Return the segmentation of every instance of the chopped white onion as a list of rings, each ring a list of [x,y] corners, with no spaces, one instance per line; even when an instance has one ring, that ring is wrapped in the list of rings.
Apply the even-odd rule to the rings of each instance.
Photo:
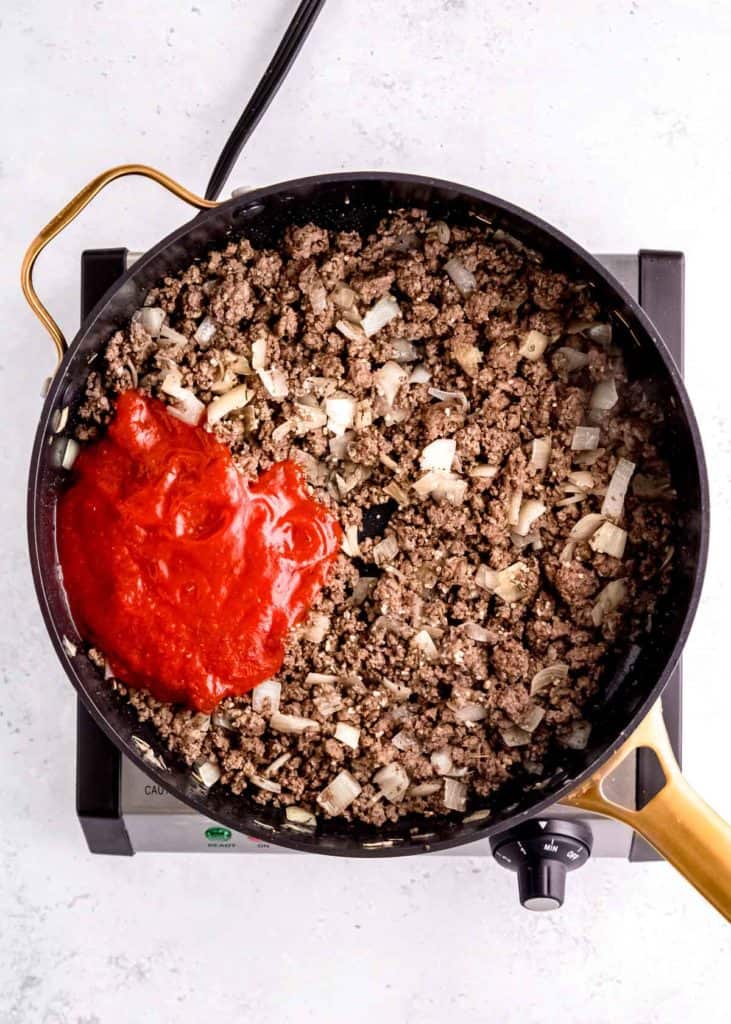
[[[334,738],[338,741],[354,750],[358,748],[359,743],[360,729],[345,722],[339,721],[336,725],[334,734]]]
[[[163,393],[174,399],[177,404],[168,407],[169,413],[189,425],[197,426],[205,410],[205,406],[195,395],[192,391],[182,386],[179,371],[172,371],[166,375],[160,386]]]
[[[295,411],[294,418],[296,433],[301,436],[312,430],[324,427],[327,422],[327,414],[320,406],[314,396],[307,395],[295,401],[294,406]]]
[[[612,327],[608,324],[594,324],[588,328],[587,333],[590,338],[606,348],[611,344],[612,338]]]
[[[62,638],[62,645],[67,655],[72,659],[77,654],[78,648],[76,644],[65,635]]]
[[[591,724],[583,720],[575,723],[567,734],[562,739],[563,744],[571,749],[582,750],[586,748],[591,731]]]
[[[281,784],[269,779],[257,775],[253,775],[248,779],[252,784],[258,788],[271,793],[278,794],[282,792],[282,788]]]
[[[435,221],[427,230],[427,236],[436,238],[441,244],[448,244],[451,237],[451,232],[449,227],[445,221]]]
[[[372,553],[375,564],[381,566],[388,562],[392,561],[398,553],[399,547],[397,540],[393,535],[388,535],[373,547]]]
[[[500,577],[498,572],[481,563],[476,570],[474,581],[477,587],[493,592],[500,582]]]
[[[477,286],[477,282],[474,274],[466,268],[459,258],[453,257],[445,263],[444,269],[463,297],[467,296],[473,292]]]
[[[388,294],[377,301],[364,315],[362,319],[362,326],[366,336],[370,337],[401,314],[397,300],[392,295]]]
[[[434,770],[438,775],[447,776],[453,771],[454,766],[450,751],[446,747],[431,754],[430,758],[430,762]]]
[[[377,581],[375,577],[359,577],[355,583],[350,598],[350,603],[356,606],[360,606],[369,597],[370,593]]]
[[[381,682],[385,689],[391,693],[397,701],[402,702],[408,700],[412,692],[411,688],[403,684],[393,682],[386,678],[382,678]]]
[[[342,392],[338,392],[325,400],[325,410],[327,418],[327,427],[334,436],[343,436],[347,430],[353,426],[357,403],[353,397]]]
[[[575,334],[582,333],[592,326],[591,321],[583,321],[573,320],[568,325],[565,333],[570,336]]]
[[[625,579],[611,580],[600,592],[591,612],[592,621],[596,627],[600,626],[606,615],[613,611],[626,600],[628,593]]]
[[[539,530],[529,532],[523,536],[514,531],[511,532],[510,537],[512,543],[518,550],[522,550],[530,545],[535,550],[541,550],[543,546]]]
[[[348,557],[355,558],[360,556],[360,551],[358,537],[358,529],[357,525],[350,525],[344,530],[341,545],[342,550]]]
[[[600,428],[593,426],[577,426],[574,431],[571,446],[572,450],[577,451],[593,450],[598,447],[600,435]]]
[[[338,682],[339,676],[334,674],[324,673],[308,672],[304,681],[306,686],[323,685],[331,685]]]
[[[469,823],[482,821],[487,819],[492,816],[492,811],[487,808],[483,808],[468,815],[463,818],[463,823]]]
[[[188,340],[186,336],[167,325],[163,325],[160,329],[160,338],[172,344],[179,344],[185,346],[188,344]]]
[[[590,361],[589,355],[576,349],[568,347],[561,347],[556,350],[555,355],[560,357],[565,363],[566,369],[570,372],[586,367]]]
[[[597,449],[580,451],[574,454],[573,459],[577,464],[588,466],[593,466],[605,453],[605,448],[595,448]]]
[[[143,307],[134,314],[132,320],[139,323],[146,332],[153,338],[159,337],[165,318],[166,314],[163,309],[155,307]]]
[[[353,323],[347,320],[338,320],[335,325],[336,329],[347,339],[354,342],[362,342],[366,337],[364,330],[359,324]]]
[[[373,374],[374,385],[377,393],[383,400],[388,410],[392,409],[399,389],[408,379],[409,375],[407,371],[395,361],[389,360]]]
[[[462,369],[468,376],[473,378],[477,376],[479,372],[479,366],[483,358],[482,352],[473,344],[464,341],[454,340],[451,345],[452,351],[455,359]]]
[[[403,752],[418,749],[418,744],[412,735],[404,731],[400,731],[391,738],[391,742],[395,747]]]
[[[270,370],[262,369],[256,371],[261,382],[268,394],[275,400],[282,400],[288,397],[289,391],[288,382],[286,376],[281,370],[275,368]]]
[[[588,513],[576,522],[570,532],[569,539],[578,542],[586,541],[590,539],[596,531],[605,521],[605,517],[598,513]]]
[[[612,409],[616,404],[618,400],[618,395],[615,380],[611,378],[601,380],[597,383],[591,396],[589,406],[591,409],[599,411],[607,411]]]
[[[408,796],[417,798],[431,796],[438,792],[442,789],[442,783],[435,781],[430,782],[428,781],[411,785],[408,792]]]
[[[231,360],[230,367],[237,375],[249,375],[251,372],[251,366],[246,356],[242,355],[234,355],[233,359]]]
[[[531,741],[531,733],[523,729],[516,725],[512,725],[499,730],[502,739],[506,746],[511,747],[515,747],[528,745]]]
[[[358,796],[361,791],[361,786],[353,776],[346,770],[342,770],[317,797],[318,804],[329,814],[333,816],[341,814]]]
[[[481,705],[475,702],[468,702],[453,711],[455,717],[458,721],[466,723],[475,723],[482,720],[486,717],[487,713],[486,709]]]
[[[521,714],[519,721],[519,727],[532,734],[545,716],[545,710],[537,705],[533,705]]]
[[[272,432],[271,437],[272,442],[276,445],[284,441],[294,429],[294,424],[289,421],[285,421],[285,422],[276,427]]]
[[[462,629],[466,636],[476,642],[482,643],[486,643],[490,642],[494,634],[479,624],[471,621],[462,622]]]
[[[624,458],[620,458],[610,480],[601,510],[602,514],[611,518],[620,518],[623,512],[625,496],[635,467],[634,463]]]
[[[346,478],[337,472],[334,476],[333,481],[337,489],[339,497],[343,498],[367,478],[368,474],[362,466],[357,466]],[[334,438],[331,440],[339,442],[343,438]],[[339,451],[341,445],[337,445],[335,450]]]
[[[272,715],[278,711],[281,697],[281,682],[275,679],[271,679],[263,682],[252,689],[252,707],[253,711],[259,714],[267,714]]]
[[[409,377],[407,382],[409,385],[416,384],[427,384],[431,378],[431,374],[427,367],[422,364],[417,364],[413,369]]]
[[[378,770],[373,777],[373,781],[380,789],[385,799],[394,804],[402,801],[411,782],[407,772],[400,764],[390,763]]]
[[[287,734],[299,735],[303,733],[308,729],[316,731],[320,729],[319,723],[311,719],[299,716],[276,712],[271,716],[269,724],[271,728],[275,731]]]
[[[567,479],[570,483],[564,486],[566,490],[572,490],[577,489],[585,491],[591,490],[594,485],[594,479],[590,472],[583,470],[569,472]]]
[[[258,371],[266,368],[267,360],[267,342],[265,338],[260,338],[253,342],[251,346],[251,366],[253,370]]]
[[[541,332],[536,330],[529,330],[525,335],[518,350],[519,355],[531,361],[536,361],[541,358],[547,347],[549,340],[548,336]]]
[[[547,468],[550,460],[552,445],[552,439],[550,435],[536,438],[532,441],[531,456],[528,468],[543,472]]]
[[[328,301],[327,292],[320,278],[316,277],[316,282],[307,295],[313,312],[317,315],[324,313],[328,307]]]
[[[437,657],[438,651],[430,634],[426,629],[422,629],[415,634],[411,641],[411,645],[417,649],[427,660],[433,660]]]
[[[52,415],[50,426],[53,434],[62,433],[68,420],[69,412],[69,406],[63,406],[65,407],[55,409]]]
[[[289,752],[284,752],[266,767],[265,771],[265,775],[269,776],[274,774],[290,760],[293,755]]]
[[[513,527],[517,526],[518,521],[523,500],[523,492],[522,488],[516,488],[511,494],[508,504],[507,515],[508,523]]]
[[[589,545],[595,552],[606,554],[619,559],[623,558],[627,539],[627,532],[623,529],[610,522],[604,522],[596,531],[589,541]]]
[[[214,764],[206,760],[196,764],[193,771],[193,776],[204,786],[209,789],[221,778],[221,771],[217,764]]]
[[[205,317],[198,326],[194,335],[194,340],[201,344],[205,344],[213,338],[217,331],[216,325],[211,318]]]
[[[407,493],[396,481],[392,480],[384,488],[384,492],[397,501],[400,505],[404,506],[409,504],[409,497]]]
[[[528,567],[523,561],[517,561],[504,569],[497,572],[484,565],[480,566],[475,575],[475,583],[482,588],[494,593],[507,603],[513,603],[526,595],[526,586],[525,575],[528,571]]]
[[[319,714],[324,718],[329,718],[342,707],[342,700],[338,694],[333,696],[320,696],[314,699],[315,706]]]
[[[467,786],[463,783],[455,779],[447,778],[444,783],[444,791],[443,802],[445,807],[450,810],[462,812],[466,809],[467,799]]]
[[[351,430],[346,430],[343,434],[330,437],[328,441],[328,446],[331,456],[338,461],[342,461],[347,458],[348,448],[356,433]]]
[[[212,401],[206,408],[206,419],[208,424],[212,425],[218,422],[230,413],[247,405],[251,397],[251,393],[246,385],[242,384],[235,387]]]
[[[328,615],[312,612],[302,631],[303,638],[309,642],[319,644],[323,640],[329,629],[331,620]]]
[[[308,452],[300,449],[294,449],[293,453],[293,458],[301,467],[304,471],[308,482],[316,486],[321,486],[326,483],[328,476],[328,470],[326,465],[318,460]]]
[[[492,480],[498,474],[500,467],[496,465],[484,464],[475,464],[469,471],[469,476],[478,479]]]
[[[566,679],[569,673],[569,667],[566,663],[556,662],[536,672],[531,681],[530,690],[530,695],[534,696],[551,685],[555,680]]]
[[[458,506],[464,499],[467,488],[467,482],[453,473],[435,470],[428,472],[412,486],[419,497],[431,495],[437,498],[442,498]]]
[[[456,452],[456,440],[452,438],[438,438],[426,446],[423,450],[420,457],[420,468],[424,471],[433,470],[447,472],[451,471]]]
[[[285,814],[286,820],[292,824],[309,828],[314,828],[317,824],[317,818],[313,813],[306,809],[294,805],[286,806]]]
[[[73,438],[67,438],[63,447],[63,453],[61,459],[61,468],[68,471],[72,469],[80,450],[80,444]]]
[[[427,393],[441,403],[448,403],[457,402],[466,410],[470,407],[465,393],[461,391],[449,391],[436,388],[429,388]]]
[[[225,710],[217,710],[212,713],[211,720],[213,727],[223,729],[228,731],[232,731],[236,729],[236,723],[230,714]]]
[[[335,285],[331,294],[331,298],[335,306],[343,310],[349,310],[356,306],[357,302],[357,296],[355,291],[349,287],[344,282],[340,281]]]
[[[573,560],[576,548],[577,542],[569,540],[562,549],[559,555],[559,561],[564,564],[570,563]]]
[[[521,504],[517,522],[515,526],[515,533],[524,538],[529,532],[534,522],[542,516],[546,511],[546,506],[540,502],[534,499],[527,499]]]
[[[217,394],[226,394],[237,386],[237,376],[229,367],[223,370],[222,375],[210,384],[210,390]]]
[[[411,341],[404,339],[396,339],[392,345],[392,351],[391,355],[392,359],[400,363],[404,363],[415,362],[419,357],[419,352]]]

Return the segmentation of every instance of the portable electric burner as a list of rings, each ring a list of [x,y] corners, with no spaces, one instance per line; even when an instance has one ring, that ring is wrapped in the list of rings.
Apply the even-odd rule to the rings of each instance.
[[[77,812],[91,853],[129,855],[139,852],[185,852],[288,853],[293,851],[233,831],[195,812],[141,772],[106,738],[80,702],[78,709],[77,763]],[[549,909],[562,905],[565,872],[582,865],[589,855],[643,861],[660,859],[654,849],[621,822],[557,803],[541,816],[500,835],[441,852],[450,856],[494,856],[499,863],[518,872],[521,903],[532,909]],[[684,264],[682,253],[643,250],[637,255],[600,255],[601,262],[641,305],[659,329],[679,368],[683,368]],[[625,807],[640,808],[663,786],[663,775],[650,751],[639,749],[625,759],[610,780],[613,798]],[[82,254],[81,311],[83,319],[112,284],[138,255],[121,249],[88,250]],[[680,760],[681,734],[681,668],[679,664],[662,695],[665,721],[676,757]]]

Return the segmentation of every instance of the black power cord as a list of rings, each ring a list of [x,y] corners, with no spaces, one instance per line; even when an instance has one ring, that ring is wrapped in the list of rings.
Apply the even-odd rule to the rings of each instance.
[[[205,195],[208,200],[217,199],[240,153],[276,94],[307,37],[326,0],[302,0],[280,44],[224,147],[212,173]]]

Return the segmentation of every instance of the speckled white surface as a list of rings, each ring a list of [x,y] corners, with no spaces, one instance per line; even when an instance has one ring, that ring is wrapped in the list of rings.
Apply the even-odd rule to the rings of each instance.
[[[540,916],[519,911],[510,875],[475,858],[362,863],[290,858],[139,857],[121,861],[88,856],[74,813],[74,698],[45,639],[26,565],[23,494],[41,381],[53,365],[48,340],[23,303],[15,280],[23,249],[42,224],[98,169],[132,160],[152,163],[201,191],[220,146],[294,8],[294,1],[124,0],[19,0],[3,6],[0,36],[4,143],[1,158],[2,334],[2,617],[0,897],[0,1020],[9,1024],[116,1024],[129,1021],[333,1021],[435,1024],[444,1020],[579,1024],[727,1021],[727,977],[731,938],[721,919],[665,866],[594,862],[570,878],[570,897],[562,913]],[[731,431],[728,283],[731,7],[725,2],[594,0],[330,0],[299,61],[241,162],[233,184],[258,184],[326,170],[384,168],[429,173],[481,187],[533,209],[595,251],[631,251],[641,246],[683,249],[687,255],[687,377],[707,444],[715,523],[705,592],[686,656],[685,766],[689,779],[729,818],[728,734],[713,745],[730,714],[728,603]],[[38,270],[40,292],[71,334],[78,324],[78,252],[88,246],[125,244],[143,250],[186,214],[151,185],[130,180],[115,185],[57,242]]]

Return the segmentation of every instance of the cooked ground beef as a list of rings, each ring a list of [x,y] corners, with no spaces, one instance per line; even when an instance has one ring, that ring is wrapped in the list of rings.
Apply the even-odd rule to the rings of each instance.
[[[345,549],[308,620],[291,634],[281,672],[281,712],[318,723],[299,735],[273,730],[269,713],[254,712],[251,695],[225,701],[210,719],[116,684],[144,721],[149,718],[168,747],[191,765],[210,761],[233,792],[327,814],[317,798],[343,769],[362,787],[343,815],[377,825],[408,812],[444,814],[444,773],[458,776],[455,810],[464,796],[476,807],[522,767],[538,775],[552,746],[585,743],[583,709],[599,686],[606,657],[641,633],[668,579],[673,497],[658,448],[663,412],[626,378],[621,355],[589,287],[545,266],[539,256],[497,231],[432,222],[422,210],[398,211],[367,238],[308,225],[287,230],[279,251],[257,250],[242,237],[152,289],[145,304],[165,311],[167,329],[157,338],[138,319],[111,337],[99,366],[90,375],[76,430],[80,440],[96,437],[110,419],[116,394],[135,385],[165,400],[160,384],[171,371],[205,403],[244,381],[251,400],[211,428],[231,448],[241,472],[253,475],[281,458],[299,461],[316,496],[335,510],[347,532]],[[597,513],[619,458],[630,460],[655,498],[628,493],[621,518],[613,520],[629,534],[623,558],[593,550],[588,537],[567,544],[572,527],[589,512]],[[440,438],[454,441],[454,458],[430,477],[421,464],[424,447]],[[332,396],[353,398],[354,420],[337,434],[322,423]],[[403,768],[409,789],[388,800],[374,777],[386,764]],[[398,314],[368,337],[359,323],[368,308],[384,298]],[[589,408],[594,386],[608,377],[615,380],[619,401],[608,411]],[[572,451],[573,430],[582,424],[600,427],[600,443],[595,451]],[[531,500],[546,509],[518,536],[517,517]],[[541,668],[563,664],[549,684],[531,693],[531,682]],[[534,465],[533,440],[551,438],[546,469]],[[272,398],[272,378],[253,372],[262,363],[285,383],[286,397]],[[335,734],[339,722],[359,730],[355,750]],[[531,360],[523,346],[528,339],[546,349]],[[281,785],[278,794],[259,787],[263,777]],[[266,769],[282,755],[290,755],[269,776]]]

